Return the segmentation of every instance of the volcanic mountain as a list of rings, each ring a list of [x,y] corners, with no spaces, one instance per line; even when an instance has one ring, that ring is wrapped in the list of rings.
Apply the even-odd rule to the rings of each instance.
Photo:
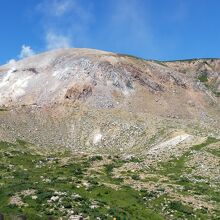
[[[220,134],[220,104],[219,100],[220,88],[220,59],[198,59],[181,61],[163,62],[143,59],[127,55],[113,53],[91,49],[61,49],[40,54],[15,62],[11,62],[0,67],[0,139],[12,142],[20,139],[44,147],[67,147],[76,151],[129,153],[140,154],[154,154],[161,151],[165,154],[169,149],[166,144],[171,147],[170,152],[175,152],[172,146],[182,143],[195,142],[202,138],[210,136],[218,138]],[[166,145],[160,146],[161,142]]]
[[[220,101],[220,59],[200,59],[164,62],[142,59],[128,55],[118,54],[90,49],[60,49],[33,56],[19,61],[0,66],[0,207],[0,219],[4,215],[6,219],[148,219],[168,220],[185,219],[219,219],[220,213]]]

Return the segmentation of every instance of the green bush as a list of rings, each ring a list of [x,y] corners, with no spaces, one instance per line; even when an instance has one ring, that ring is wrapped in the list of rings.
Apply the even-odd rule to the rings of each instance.
[[[94,156],[90,158],[90,161],[99,161],[103,160],[103,157],[99,155],[95,156]]]
[[[182,213],[189,215],[193,213],[193,209],[191,207],[184,205],[179,201],[171,201],[170,206],[171,209],[174,210],[175,210]]]
[[[198,80],[201,82],[208,82],[208,80],[207,75],[202,75],[198,77]]]
[[[130,177],[134,180],[140,180],[140,176],[137,174],[135,174]]]
[[[114,168],[115,167],[114,164],[109,164],[105,165],[105,170],[108,175],[110,175]]]

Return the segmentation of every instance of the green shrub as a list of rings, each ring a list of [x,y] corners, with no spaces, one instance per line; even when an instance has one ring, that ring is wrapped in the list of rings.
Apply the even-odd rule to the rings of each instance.
[[[90,159],[90,161],[99,161],[103,160],[103,157],[99,155],[95,156],[92,156]]]
[[[137,174],[135,174],[130,177],[134,180],[140,180],[140,176]]]
[[[109,164],[105,165],[105,172],[109,175],[110,175],[114,168],[115,167],[114,164]]]
[[[198,77],[198,80],[201,82],[208,82],[208,80],[207,75],[202,75]]]
[[[191,207],[184,205],[179,201],[171,201],[170,206],[171,209],[174,210],[175,210],[182,213],[189,215],[193,213],[193,209]]]

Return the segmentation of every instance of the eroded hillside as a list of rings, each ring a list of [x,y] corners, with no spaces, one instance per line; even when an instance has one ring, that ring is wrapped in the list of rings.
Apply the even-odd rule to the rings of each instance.
[[[180,62],[167,62],[147,61],[129,56],[87,49],[63,49],[38,55],[0,67],[0,102],[1,106],[0,119],[0,134],[2,139],[6,140],[25,139],[39,145],[52,145],[67,146],[73,149],[93,150],[99,146],[102,150],[116,148],[126,148],[126,152],[133,149],[147,148],[150,144],[149,140],[162,130],[167,134],[178,131],[192,135],[211,136],[218,137],[219,131],[219,60],[204,60]]]

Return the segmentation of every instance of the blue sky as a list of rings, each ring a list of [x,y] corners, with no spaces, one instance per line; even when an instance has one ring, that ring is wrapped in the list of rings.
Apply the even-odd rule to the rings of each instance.
[[[11,59],[19,59],[37,53],[57,48],[68,47],[80,47],[93,48],[121,53],[125,53],[149,59],[167,60],[206,57],[220,57],[220,0],[0,0],[0,64],[7,62]]]

